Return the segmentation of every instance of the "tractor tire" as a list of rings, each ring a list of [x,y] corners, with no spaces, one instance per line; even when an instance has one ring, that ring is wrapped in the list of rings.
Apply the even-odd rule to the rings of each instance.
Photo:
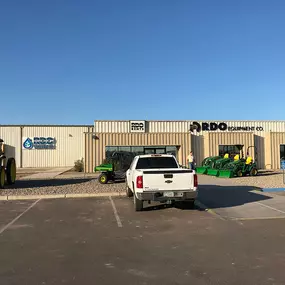
[[[250,176],[257,176],[258,172],[259,171],[255,168],[252,168],[250,171]]]
[[[128,186],[127,184],[126,186],[126,196],[129,198],[133,196],[133,192],[131,190]]]
[[[6,172],[7,179],[7,183],[10,185],[14,184],[16,180],[16,163],[14,158],[9,158],[7,163]]]
[[[139,200],[136,196],[134,192],[133,196],[134,202],[135,211],[142,211],[143,209],[143,200]]]
[[[3,189],[5,186],[5,175],[6,177],[5,172],[5,168],[1,166],[0,167],[0,189]]]
[[[98,178],[100,184],[107,184],[108,180],[108,178],[107,174],[103,173],[102,172]]]
[[[238,170],[237,173],[237,177],[242,177],[243,175],[243,174],[242,170]]]

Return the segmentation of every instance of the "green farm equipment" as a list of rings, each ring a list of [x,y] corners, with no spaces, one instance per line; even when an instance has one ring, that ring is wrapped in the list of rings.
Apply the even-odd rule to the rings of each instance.
[[[235,145],[235,146],[239,151],[241,153],[237,154],[233,154],[225,153],[224,157],[217,160],[212,163],[211,168],[209,168],[207,174],[213,176],[219,177],[220,175],[221,170],[226,169],[227,169],[227,165],[235,161],[240,159],[240,157],[243,157],[243,145]]]
[[[256,163],[253,159],[249,154],[249,149],[254,147],[255,151],[255,157],[257,157],[256,147],[252,146],[248,147],[246,157],[245,159],[243,151],[244,145],[235,145],[239,151],[239,154],[234,153],[228,154],[230,153],[225,153],[224,157],[218,156],[214,156],[205,158],[202,163],[202,166],[196,168],[197,173],[202,174],[206,174],[212,176],[228,178],[237,177],[241,177],[247,175],[255,176],[258,172]]]
[[[249,149],[254,147],[255,151],[255,157],[257,157],[257,154],[256,149],[254,146],[250,146],[247,150],[247,155],[245,159],[243,156],[239,159],[235,159],[235,160],[227,164],[223,167],[219,169],[218,177],[229,178],[236,177],[240,177],[248,175],[252,176],[256,176],[258,174],[258,170],[257,166],[256,161],[253,160],[252,156],[249,155]]]
[[[196,167],[196,173],[201,174],[208,174],[208,169],[211,168],[212,164],[217,160],[221,158],[220,156],[211,156],[206,158],[202,161],[202,165],[200,167]]]
[[[0,139],[0,188],[4,189],[6,181],[8,185],[10,185],[14,184],[16,180],[16,164],[15,159],[6,153],[6,147],[7,147],[2,139]]]
[[[98,178],[98,180],[101,184],[105,184],[109,182],[110,181],[114,181],[125,180],[125,178],[126,172],[130,165],[134,157],[134,154],[130,152],[118,151],[116,152],[115,152],[109,157],[103,163],[98,166],[97,165],[94,169],[95,172],[101,172],[101,173]]]

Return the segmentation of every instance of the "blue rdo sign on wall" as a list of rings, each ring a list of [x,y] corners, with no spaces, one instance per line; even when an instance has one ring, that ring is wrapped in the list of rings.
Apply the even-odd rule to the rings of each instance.
[[[31,150],[32,149],[55,149],[56,147],[56,139],[52,137],[32,137],[34,138],[26,137],[28,138],[23,138],[23,148]]]

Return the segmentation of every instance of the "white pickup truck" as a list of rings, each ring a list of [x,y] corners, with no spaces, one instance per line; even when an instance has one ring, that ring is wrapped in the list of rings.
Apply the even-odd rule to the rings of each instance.
[[[139,155],[135,157],[126,173],[126,194],[129,198],[133,196],[135,209],[137,211],[143,211],[143,201],[159,201],[163,203],[170,201],[187,201],[193,205],[198,194],[198,185],[197,174],[192,170],[182,168],[178,163],[175,156],[166,154],[153,154],[149,155]]]

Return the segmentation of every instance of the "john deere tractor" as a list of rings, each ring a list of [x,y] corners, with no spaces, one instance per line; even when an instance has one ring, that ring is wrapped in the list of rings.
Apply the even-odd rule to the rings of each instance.
[[[254,148],[255,152],[255,157],[257,156],[257,152],[255,147],[254,146],[250,146],[247,150],[247,156],[244,158],[243,156],[239,157],[239,155],[235,156],[234,161],[231,162],[227,164],[223,167],[219,169],[217,176],[222,177],[231,178],[237,176],[235,177],[240,177],[248,175],[252,176],[256,176],[258,174],[258,170],[257,166],[256,161],[254,161],[252,156],[250,156],[249,151],[250,148]]]
[[[4,189],[6,181],[8,185],[10,185],[15,183],[16,179],[16,163],[14,158],[12,157],[7,157],[5,151],[5,145],[3,140],[1,138],[0,140],[0,188]]]
[[[212,157],[208,157],[203,160],[202,163],[200,167],[196,167],[196,172],[199,174],[208,174],[208,169],[210,169],[215,161],[219,160],[220,158],[221,160],[221,156],[210,156]]]
[[[116,151],[110,157],[106,158],[104,162],[100,165],[95,167],[94,170],[96,172],[101,172],[98,179],[101,184],[105,184],[109,182],[110,181],[114,181],[125,180],[126,174],[126,172],[130,165],[134,157],[134,155],[132,152]]]

